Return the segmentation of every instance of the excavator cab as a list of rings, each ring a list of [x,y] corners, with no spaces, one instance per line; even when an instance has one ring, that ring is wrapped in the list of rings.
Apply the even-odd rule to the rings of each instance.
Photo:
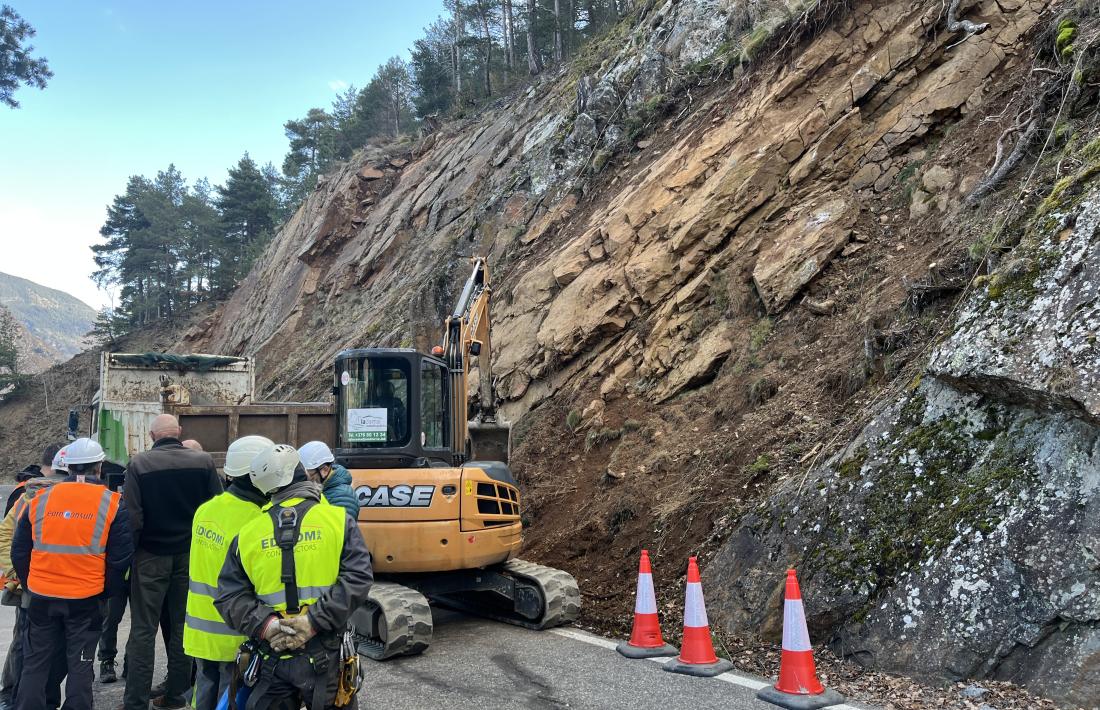
[[[397,468],[451,466],[456,461],[449,435],[449,400],[447,368],[443,360],[408,349],[368,348],[343,351],[336,356],[334,376],[337,412],[336,455],[349,468]]]

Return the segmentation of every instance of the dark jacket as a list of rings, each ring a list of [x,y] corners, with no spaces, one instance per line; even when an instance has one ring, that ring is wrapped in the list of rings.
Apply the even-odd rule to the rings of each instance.
[[[319,634],[343,633],[352,613],[365,602],[374,578],[370,555],[354,520],[346,515],[338,579],[317,601],[307,608],[310,621]],[[249,637],[255,637],[275,611],[257,598],[254,587],[244,570],[238,550],[238,538],[233,539],[219,577],[218,590],[215,606],[228,625]],[[272,497],[275,504],[296,497],[320,501],[320,485],[308,482],[293,483]]]
[[[137,548],[159,556],[185,554],[189,552],[194,513],[201,504],[222,492],[222,485],[213,461],[209,454],[185,448],[177,438],[164,438],[159,440],[147,451],[136,454],[130,461],[125,474],[124,494],[131,517],[131,527]]]
[[[128,510],[124,501],[120,501],[116,515],[108,531],[106,550],[106,566],[105,589],[101,597],[117,596],[125,593],[128,586],[125,576],[133,557],[134,547],[129,522]],[[11,557],[13,566],[20,580],[28,580],[29,576],[33,544],[32,523],[29,515],[23,515],[17,524],[12,543]],[[89,477],[84,483],[96,485],[104,485],[97,479]],[[76,482],[76,476],[65,478],[65,482]]]
[[[330,473],[323,483],[323,496],[331,504],[345,508],[351,517],[357,519],[360,508],[357,496],[351,485],[352,479],[351,474],[342,465],[334,464]]]

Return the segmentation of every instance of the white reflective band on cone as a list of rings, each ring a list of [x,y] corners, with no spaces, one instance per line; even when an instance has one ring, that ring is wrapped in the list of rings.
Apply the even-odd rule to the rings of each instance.
[[[684,620],[684,627],[705,627],[709,626],[701,587],[701,583],[688,583],[687,587]]]
[[[782,645],[782,649],[786,651],[812,651],[808,633],[802,600],[785,600]]]
[[[657,614],[657,609],[655,599],[655,593],[651,574],[644,573],[639,575],[637,586],[636,602],[635,613],[644,614]]]

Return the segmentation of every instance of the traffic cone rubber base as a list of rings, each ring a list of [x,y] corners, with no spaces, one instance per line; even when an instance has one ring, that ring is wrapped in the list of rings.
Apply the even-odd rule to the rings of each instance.
[[[733,669],[733,664],[728,660],[719,658],[716,662],[703,664],[695,663],[685,663],[678,657],[669,660],[663,666],[664,670],[667,671],[701,677],[713,677]]]
[[[815,710],[829,706],[844,703],[846,699],[834,690],[826,689],[823,693],[814,695],[802,695],[783,692],[771,685],[757,692],[757,699],[791,710]]]
[[[634,659],[644,659],[658,657],[677,656],[679,651],[676,647],[666,644],[662,646],[649,648],[634,646],[630,645],[626,640],[617,645],[616,650],[622,655],[627,658]]]

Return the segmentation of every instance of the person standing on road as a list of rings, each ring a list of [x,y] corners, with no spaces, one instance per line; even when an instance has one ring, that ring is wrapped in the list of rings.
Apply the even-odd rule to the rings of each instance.
[[[297,450],[310,481],[323,485],[323,496],[331,504],[344,508],[353,519],[358,518],[360,508],[358,499],[351,485],[352,479],[350,473],[341,465],[335,463],[335,458],[328,446],[320,441],[310,441]]]
[[[358,658],[353,649],[345,656],[347,624],[352,613],[366,601],[373,579],[370,555],[355,522],[345,511],[324,501],[319,485],[308,480],[294,447],[278,445],[267,448],[252,463],[250,476],[256,488],[273,498],[263,514],[246,524],[232,542],[220,576],[215,606],[229,626],[256,642],[262,662],[259,678],[248,699],[246,710],[307,706],[311,710],[357,707]],[[341,676],[351,676],[351,683],[341,682]]]
[[[65,709],[89,710],[93,707],[92,690],[94,652],[102,624],[104,598],[120,590],[133,554],[127,511],[118,494],[107,489],[98,479],[105,456],[101,445],[85,437],[74,442],[66,448],[65,461],[71,475],[35,496],[18,522],[12,545],[12,564],[31,595],[24,634],[23,668],[16,699],[16,710],[44,710],[52,663],[60,647],[64,649],[68,672],[65,690]]]
[[[0,569],[4,572],[5,581],[0,604],[15,607],[15,623],[13,627],[13,639],[5,659],[0,680],[0,710],[9,710],[13,707],[23,669],[23,632],[26,622],[26,610],[30,602],[30,594],[26,593],[12,565],[10,554],[16,525],[25,513],[31,500],[42,490],[55,482],[40,475],[26,480],[26,485],[20,489],[22,495],[0,523]],[[51,708],[59,707],[61,703],[61,684],[66,672],[65,654],[56,654],[46,692],[47,706]],[[56,463],[51,470],[67,477],[67,471],[62,463]]]
[[[168,675],[164,694],[152,699],[156,708],[183,708],[186,704],[184,696],[191,684],[191,663],[183,651],[183,631],[189,576],[188,570],[192,520],[198,507],[223,491],[212,459],[208,454],[184,448],[180,440],[181,429],[175,417],[165,414],[156,417],[151,425],[152,449],[133,455],[126,472],[124,491],[132,519],[136,549],[131,574],[131,629],[126,648],[127,669],[124,703],[125,710],[147,710],[150,700],[155,654],[155,637],[161,615],[166,609],[171,625],[168,646]]]
[[[221,693],[228,687],[238,650],[245,638],[227,625],[214,606],[219,574],[224,564],[230,544],[245,524],[262,514],[261,507],[267,505],[268,498],[254,486],[249,477],[251,461],[260,453],[274,444],[271,440],[260,436],[246,436],[235,441],[228,447],[223,472],[231,480],[228,490],[200,506],[195,514],[192,529],[189,572],[190,578],[183,640],[185,653],[197,661],[198,669],[193,706],[198,710],[215,710]]]

